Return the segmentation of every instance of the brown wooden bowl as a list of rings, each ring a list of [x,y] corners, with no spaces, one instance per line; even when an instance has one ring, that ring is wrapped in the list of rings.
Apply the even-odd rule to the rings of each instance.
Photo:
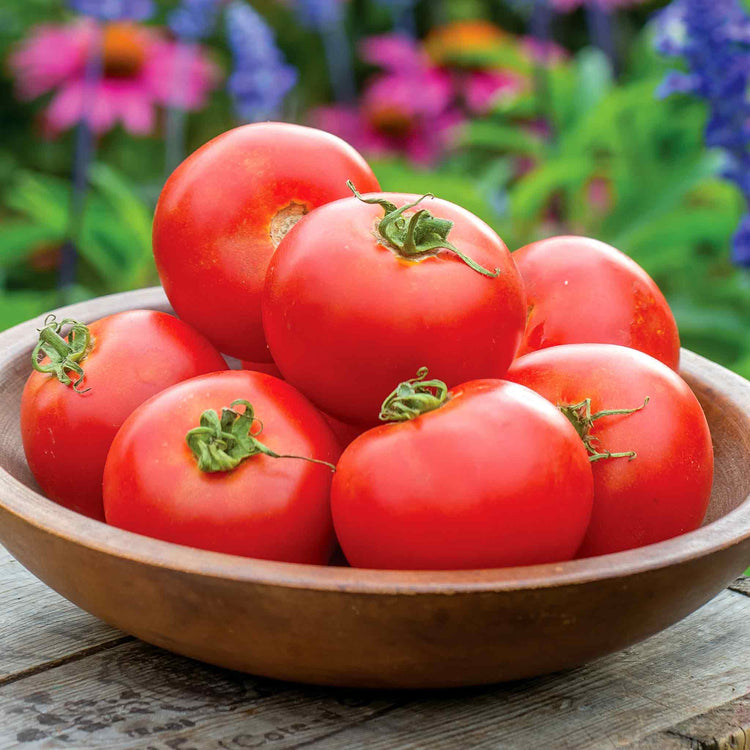
[[[59,506],[40,495],[24,459],[19,431],[19,401],[41,318],[0,333],[0,541],[28,569],[68,599],[107,622],[150,643],[209,663],[281,679],[341,686],[380,687],[441,687],[480,684],[533,676],[576,666],[639,641],[678,621],[716,595],[750,563],[750,383],[703,358],[684,350],[682,371],[703,405],[713,434],[716,466],[714,487],[706,524],[700,529],[668,541],[625,552],[570,562],[504,569],[451,572],[393,572],[269,562],[198,550],[152,539],[107,526]],[[160,288],[105,297],[63,309],[57,315],[91,321],[112,312],[135,308],[170,309]]]

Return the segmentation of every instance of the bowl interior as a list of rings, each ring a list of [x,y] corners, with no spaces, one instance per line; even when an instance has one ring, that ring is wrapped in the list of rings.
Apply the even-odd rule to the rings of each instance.
[[[713,491],[704,527],[743,505],[750,507],[750,473],[747,468],[750,457],[750,384],[735,375],[684,349],[682,374],[696,394],[705,412],[712,434],[715,452],[715,471]],[[41,319],[25,324],[0,335],[0,467],[36,494],[39,489],[26,463],[21,442],[19,415],[21,394],[30,370],[30,354],[35,341],[35,330],[40,323]],[[73,307],[86,322],[118,310],[143,307],[171,312],[161,291],[156,289],[105,298]],[[558,564],[557,570],[567,565],[581,565],[587,561]],[[50,502],[38,495],[35,501],[45,505]],[[604,556],[610,558],[631,554],[632,552]],[[741,533],[750,534],[750,528],[745,528]],[[466,572],[457,577],[465,578]]]

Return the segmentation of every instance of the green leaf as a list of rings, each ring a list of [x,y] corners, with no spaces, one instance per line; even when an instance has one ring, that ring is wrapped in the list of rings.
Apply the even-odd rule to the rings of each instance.
[[[495,120],[486,119],[471,121],[462,128],[458,145],[484,149],[500,153],[509,152],[516,154],[537,156],[541,154],[545,147],[544,141],[538,136],[526,130],[522,129],[519,125],[503,124]]]
[[[428,171],[416,168],[401,160],[370,160],[370,164],[384,191],[412,193],[420,195],[429,192],[442,199],[456,203],[491,224],[496,221],[497,216],[475,181],[462,175],[456,175],[449,173]]]

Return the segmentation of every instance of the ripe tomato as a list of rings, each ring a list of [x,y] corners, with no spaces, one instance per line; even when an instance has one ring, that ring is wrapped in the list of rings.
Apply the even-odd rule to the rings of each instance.
[[[348,424],[326,414],[321,412],[343,449],[359,435],[363,432],[363,428],[355,425]],[[283,377],[281,373],[273,362],[267,363],[261,363],[242,361],[241,364],[243,369],[265,373],[283,379]]]
[[[613,343],[637,349],[658,359],[673,369],[678,370],[680,341],[676,323],[667,302],[655,283],[637,263],[618,250],[600,241],[585,237],[564,236],[554,237],[530,244],[512,254],[525,283],[528,307],[528,319],[525,334],[517,356],[548,347],[564,344],[585,343]]]
[[[629,348],[603,344],[582,344],[555,347],[526,355],[515,360],[506,377],[535,390],[556,405],[579,405],[575,411],[579,417],[585,416],[584,399],[590,399],[590,411],[640,408],[630,414],[603,416],[593,421],[588,432],[595,452],[636,453],[618,458],[603,458],[592,462],[595,490],[592,520],[579,554],[584,557],[619,551],[657,542],[697,528],[704,517],[710,497],[713,473],[713,450],[707,422],[695,395],[677,374],[654,358]]]
[[[111,315],[89,325],[75,324],[67,342],[60,335],[62,324],[50,320],[40,332],[45,344],[44,355],[54,350],[56,359],[72,349],[62,382],[52,374],[36,371],[31,374],[24,388],[21,404],[21,427],[24,449],[29,466],[44,494],[60,504],[94,518],[103,520],[102,499],[102,478],[107,451],[117,431],[129,414],[144,401],[165,388],[188,378],[226,368],[225,360],[203,336],[173,316],[151,310],[136,310]],[[52,367],[49,355],[41,360],[41,367]],[[83,380],[74,386],[81,374],[75,374],[75,367],[82,368]]]
[[[502,380],[476,380],[449,390],[439,381],[420,383],[418,379],[401,384],[384,405],[384,415],[408,420],[380,426],[359,436],[342,454],[333,483],[331,498],[334,526],[344,553],[351,566],[387,569],[471,569],[533,564],[571,559],[581,543],[590,517],[593,491],[592,475],[586,453],[574,429],[561,414],[530,390]]]
[[[166,390],[139,407],[127,420],[113,441],[104,472],[104,505],[107,523],[145,535],[199,548],[259,558],[293,562],[324,564],[329,560],[334,544],[329,498],[333,467],[285,456],[289,454],[335,463],[341,450],[322,416],[294,387],[262,372],[230,371],[194,378]],[[190,437],[203,444],[195,447],[199,454],[216,465],[201,467],[185,436],[200,425],[204,426]],[[275,458],[258,451],[256,440],[283,457]]]
[[[424,365],[451,386],[479,377],[502,377],[510,364],[521,337],[525,319],[525,302],[521,279],[503,241],[476,216],[449,202],[437,199],[419,201],[419,196],[385,193],[367,199],[353,197],[323,206],[304,218],[280,245],[269,266],[263,301],[263,321],[272,357],[286,379],[305,393],[320,409],[348,423],[375,425],[381,401],[394,385]],[[457,249],[473,264],[472,268],[453,251]]]
[[[241,126],[217,137],[188,157],[168,179],[156,208],[153,231],[153,246],[158,271],[168,298],[179,316],[207,336],[220,350],[235,357],[259,362],[270,361],[261,324],[260,300],[268,263],[281,239],[300,217],[316,207],[349,194],[345,182],[350,178],[368,190],[380,189],[372,172],[362,157],[348,144],[334,136],[315,129],[284,123],[264,123]]]

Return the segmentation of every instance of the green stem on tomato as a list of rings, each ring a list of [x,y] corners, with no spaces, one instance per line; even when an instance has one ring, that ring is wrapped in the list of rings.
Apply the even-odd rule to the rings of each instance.
[[[581,438],[588,453],[590,462],[595,462],[604,459],[625,457],[632,461],[638,454],[634,451],[618,452],[600,451],[593,445],[599,439],[589,433],[595,421],[605,416],[620,415],[629,415],[642,409],[648,404],[650,397],[646,397],[640,406],[630,409],[622,409],[602,410],[591,414],[591,399],[587,398],[577,404],[565,405],[558,404],[557,407],[561,412],[572,424]]]
[[[263,429],[262,422],[255,417],[253,407],[248,400],[239,399],[232,402],[230,407],[225,407],[220,418],[215,410],[209,409],[201,414],[199,426],[190,430],[186,436],[187,443],[197,461],[198,467],[203,472],[212,473],[222,471],[231,471],[243,461],[257,454],[262,454],[275,458],[293,458],[324,465],[335,471],[335,465],[328,462],[307,457],[276,453],[257,439]],[[246,407],[242,413],[233,409],[237,404]]]
[[[89,329],[84,323],[70,319],[57,320],[52,313],[45,318],[43,328],[39,330],[39,340],[32,353],[32,367],[39,372],[53,374],[63,385],[71,385],[77,393],[84,393],[91,389],[78,388],[84,379],[84,372],[80,363],[87,355],[91,348],[91,338]],[[67,325],[71,326],[66,338],[61,334],[62,328]],[[76,373],[77,378],[73,381],[68,372]]]
[[[439,408],[448,399],[448,389],[446,383],[438,379],[424,380],[428,373],[428,367],[420,367],[415,378],[400,383],[382,404],[379,416],[380,420],[388,422],[399,422],[411,420],[425,413]]]
[[[367,204],[380,205],[385,213],[378,223],[378,232],[383,243],[406,259],[417,259],[435,254],[437,250],[444,249],[454,253],[467,265],[475,271],[490,278],[496,278],[500,273],[499,267],[490,272],[466,255],[448,240],[448,235],[453,226],[453,221],[433,216],[427,209],[421,209],[410,216],[407,223],[405,212],[416,207],[427,198],[435,198],[431,193],[426,194],[415,201],[404,205],[399,208],[393,203],[384,198],[364,198],[349,179],[347,185],[357,199]]]

